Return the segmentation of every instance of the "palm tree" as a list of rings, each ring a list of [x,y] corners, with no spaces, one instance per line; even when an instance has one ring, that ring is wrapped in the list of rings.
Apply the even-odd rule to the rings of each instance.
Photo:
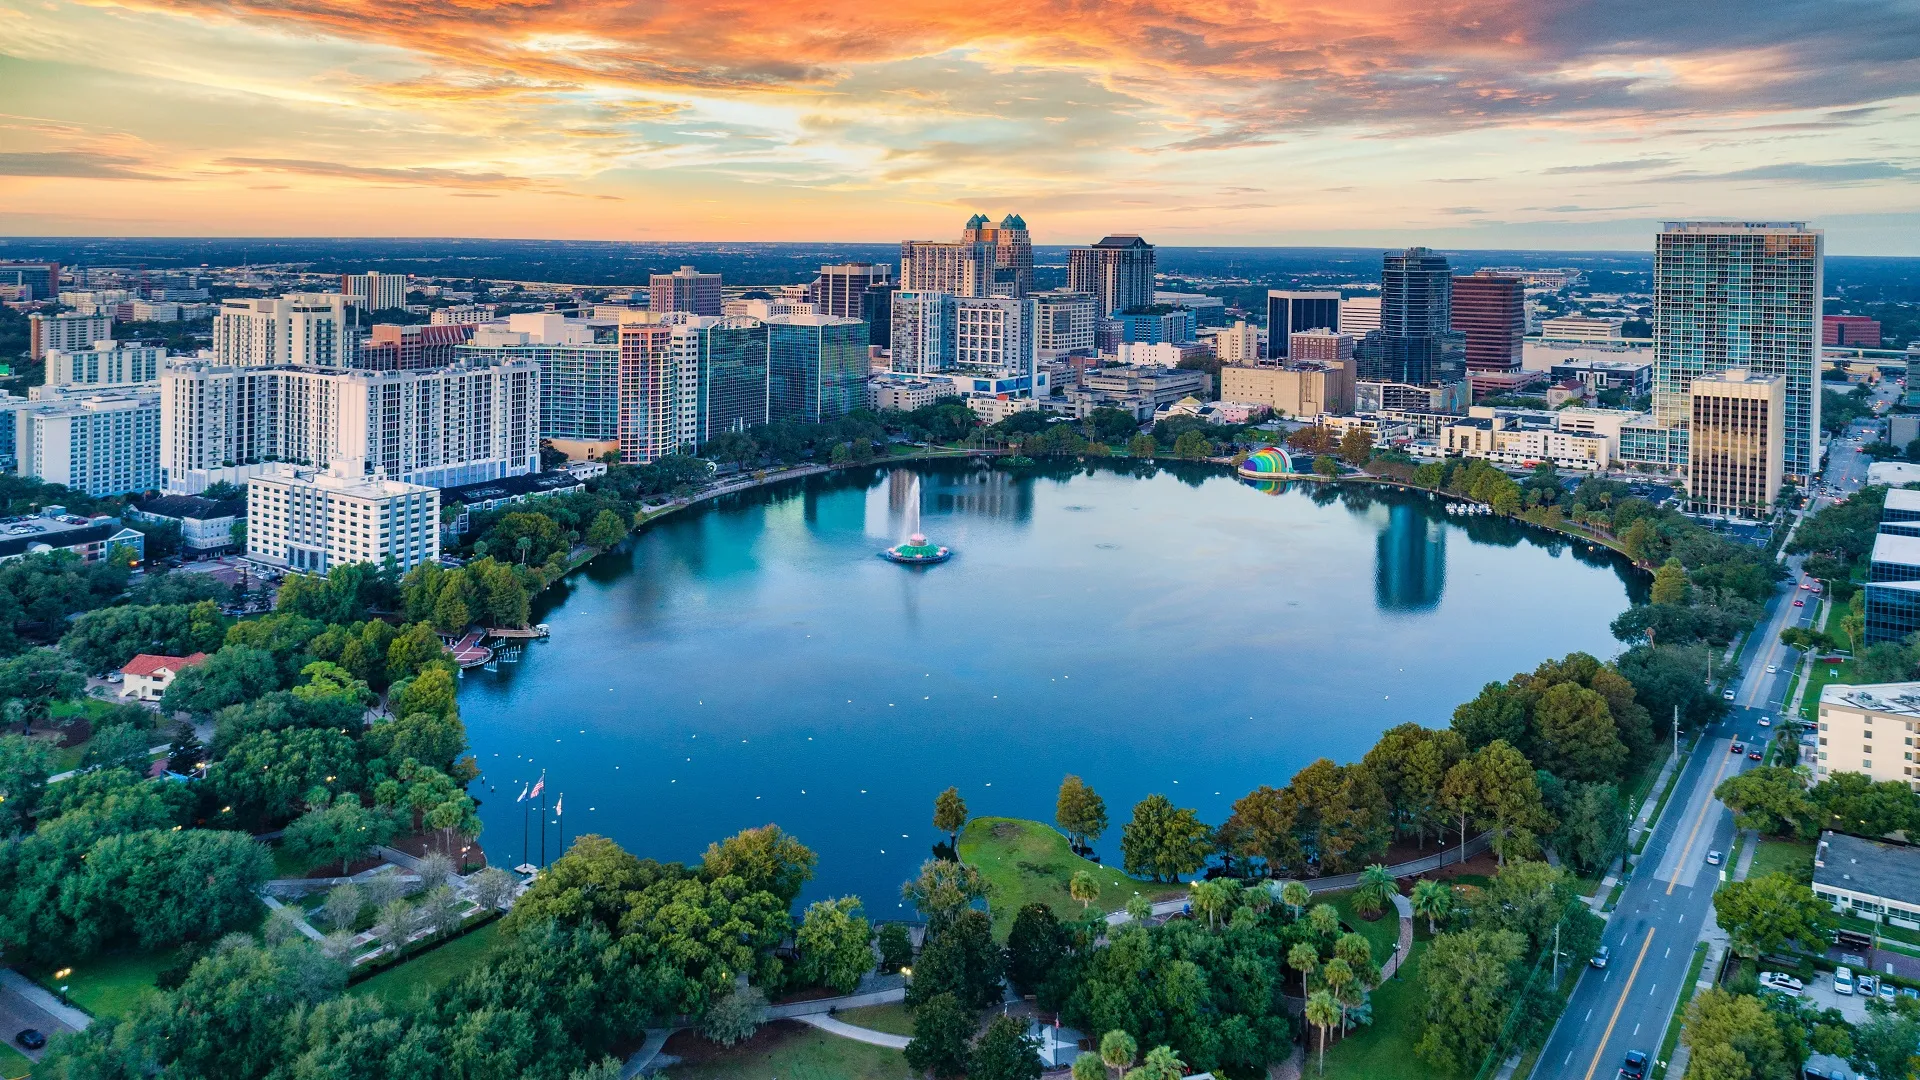
[[[1267,881],[1255,881],[1247,884],[1241,892],[1243,903],[1257,915],[1264,915],[1270,908],[1275,899]]]
[[[1365,981],[1373,968],[1371,944],[1365,936],[1357,933],[1350,933],[1342,936],[1334,946],[1335,957],[1345,961],[1361,981]]]
[[[1337,910],[1330,904],[1317,904],[1308,912],[1307,919],[1310,930],[1320,937],[1332,937],[1338,933],[1340,924]]]
[[[1287,964],[1301,973],[1302,994],[1307,993],[1312,975],[1319,967],[1320,958],[1317,949],[1309,943],[1301,942],[1293,945],[1287,955]]]
[[[1139,1047],[1132,1036],[1123,1030],[1114,1030],[1106,1033],[1100,1041],[1099,1054],[1101,1060],[1113,1073],[1116,1078],[1133,1063]]]
[[[1137,1077],[1141,1080],[1181,1080],[1186,1071],[1185,1064],[1168,1045],[1156,1046],[1147,1053],[1140,1068],[1127,1074],[1130,1080]]]
[[[1414,912],[1428,919],[1430,936],[1436,932],[1436,922],[1446,918],[1452,910],[1454,897],[1451,888],[1442,882],[1434,879],[1423,879],[1415,883],[1411,896],[1411,905]]]
[[[1099,898],[1100,888],[1096,878],[1088,870],[1079,870],[1069,880],[1068,890],[1071,898],[1082,903],[1084,911],[1091,903]]]
[[[514,546],[520,558],[520,562],[524,565],[534,543],[531,536],[523,535],[516,539]]]
[[[1331,1027],[1340,1020],[1342,1014],[1340,1006],[1332,994],[1325,990],[1315,992],[1308,997],[1305,1007],[1305,1019],[1321,1032],[1318,1071],[1324,1076],[1324,1052],[1326,1047],[1327,1035]]]
[[[1282,887],[1280,894],[1281,902],[1288,907],[1292,917],[1297,919],[1311,899],[1311,892],[1304,883],[1297,881],[1288,881]]]
[[[1206,916],[1210,929],[1217,929],[1218,919],[1231,904],[1233,887],[1225,881],[1203,880],[1190,885],[1189,902],[1194,910]]]
[[[1398,894],[1398,886],[1392,874],[1384,865],[1376,863],[1367,866],[1361,874],[1353,895],[1354,908],[1360,914],[1369,918],[1377,917],[1383,912],[1392,897]]]
[[[1336,993],[1336,1000],[1341,1008],[1341,1025],[1344,1038],[1348,1031],[1349,1014],[1366,1004],[1368,989],[1362,981],[1356,979]]]

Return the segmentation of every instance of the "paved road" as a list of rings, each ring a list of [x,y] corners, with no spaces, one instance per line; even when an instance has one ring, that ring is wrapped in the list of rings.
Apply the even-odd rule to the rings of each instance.
[[[1761,716],[1780,724],[1792,671],[1801,654],[1778,643],[1784,627],[1810,625],[1817,606],[1810,593],[1799,588],[1799,558],[1789,559],[1790,579],[1768,607],[1768,617],[1746,652],[1729,715],[1702,736],[1701,750],[1690,759],[1601,939],[1613,952],[1607,969],[1586,969],[1535,1068],[1535,1076],[1589,1080],[1615,1077],[1628,1050],[1657,1053],[1724,867],[1706,864],[1709,851],[1729,852],[1734,834],[1731,816],[1711,794],[1721,781],[1755,764],[1743,754],[1730,753],[1731,743],[1762,744],[1779,728],[1759,726]],[[1878,437],[1879,421],[1862,422],[1830,445],[1825,489],[1843,497],[1864,484],[1867,462],[1857,447]],[[1891,387],[1876,394],[1880,399],[1891,396]]]

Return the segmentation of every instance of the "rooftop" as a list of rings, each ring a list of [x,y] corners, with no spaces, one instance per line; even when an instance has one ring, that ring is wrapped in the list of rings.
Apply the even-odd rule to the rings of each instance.
[[[1909,904],[1920,904],[1920,848],[1886,844],[1838,833],[1828,832],[1822,834],[1815,858],[1813,878],[1815,884],[1888,898]]]
[[[1821,690],[1820,704],[1844,705],[1893,715],[1920,716],[1920,682],[1898,682],[1893,683],[1850,685],[1846,684],[1829,684]]]
[[[1878,533],[1869,559],[1873,563],[1884,563],[1898,565],[1920,565],[1920,538],[1903,536],[1887,533]]]
[[[1920,490],[1916,490],[1904,488],[1897,488],[1888,490],[1883,508],[1890,510],[1920,511]]]
[[[558,491],[579,490],[585,483],[573,474],[557,471],[507,477],[444,489],[442,493],[442,503],[447,505],[526,495],[546,494]]]
[[[191,519],[202,520],[246,516],[247,508],[244,496],[226,500],[216,500],[197,495],[169,495],[139,503],[136,508],[140,514],[179,520]]]
[[[324,470],[277,463],[269,465],[249,483],[296,485],[323,489],[343,496],[374,499],[387,498],[438,491],[434,488],[374,476],[350,475]]]
[[[207,654],[199,651],[184,657],[141,653],[135,656],[120,670],[124,675],[143,676],[151,676],[162,670],[171,670],[175,672],[205,662],[208,658]]]

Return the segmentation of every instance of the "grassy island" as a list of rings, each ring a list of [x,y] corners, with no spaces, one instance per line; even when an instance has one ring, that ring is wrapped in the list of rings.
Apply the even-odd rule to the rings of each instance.
[[[1081,869],[1093,872],[1102,889],[1095,906],[1108,911],[1121,910],[1136,891],[1154,900],[1183,896],[1186,887],[1128,877],[1118,869],[1102,866],[1076,855],[1064,834],[1039,821],[1001,817],[978,817],[968,822],[957,843],[960,860],[977,867],[991,884],[989,900],[996,937],[1004,938],[1021,906],[1042,901],[1064,916],[1081,909],[1068,892],[1069,879]]]

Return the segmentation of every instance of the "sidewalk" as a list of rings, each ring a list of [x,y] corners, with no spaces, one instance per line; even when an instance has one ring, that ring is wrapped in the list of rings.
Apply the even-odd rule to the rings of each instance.
[[[911,1040],[907,1036],[894,1035],[852,1025],[826,1015],[806,1015],[794,1018],[801,1022],[832,1034],[872,1045],[900,1050],[904,1050]]]

